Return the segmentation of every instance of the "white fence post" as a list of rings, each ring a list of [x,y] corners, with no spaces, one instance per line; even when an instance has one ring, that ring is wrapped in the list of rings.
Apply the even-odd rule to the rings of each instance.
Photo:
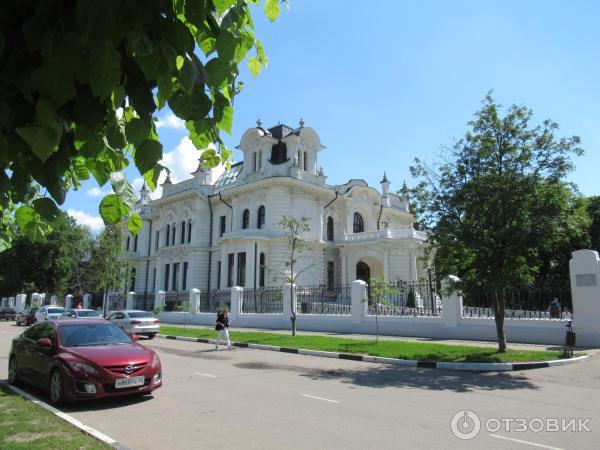
[[[2,308],[5,308],[7,305],[8,298],[7,297],[3,297],[0,304]]]
[[[58,297],[56,295],[52,295],[50,298],[50,305],[55,306],[58,304]]]
[[[573,304],[573,327],[577,334],[577,345],[600,345],[600,260],[598,252],[590,250],[580,250],[572,253],[572,258],[569,263],[571,288]]]
[[[367,314],[368,303],[367,294],[367,283],[362,280],[356,280],[351,282],[351,311],[352,323],[361,323],[363,319]]]
[[[9,305],[7,306],[14,308],[15,306],[15,297],[9,297],[8,301],[9,303]]]
[[[129,310],[134,309],[134,298],[136,294],[135,292],[131,291],[127,293],[126,302],[126,309]]]
[[[190,307],[189,311],[193,314],[198,314],[200,311],[200,296],[201,292],[200,290],[196,288],[192,288],[189,293],[189,301]]]
[[[74,307],[73,302],[73,295],[69,294],[67,294],[65,298],[65,309],[71,309]]]
[[[87,293],[83,295],[83,308],[86,309],[91,309],[92,304],[91,306],[92,295],[88,293]]]
[[[22,312],[25,308],[27,295],[25,294],[17,294],[16,299],[15,305],[15,309],[17,313]]]
[[[288,283],[283,284],[283,307],[282,314],[285,319],[290,319],[292,315],[292,310],[297,310],[297,296],[296,291],[297,287],[295,284],[291,285]],[[292,288],[290,290],[290,285]]]
[[[154,305],[154,309],[161,307],[163,307],[165,303],[165,291],[160,290],[156,292],[155,297]]]
[[[231,319],[234,323],[239,316],[241,311],[241,305],[242,297],[244,289],[238,286],[231,287]]]
[[[442,293],[442,312],[444,324],[447,327],[456,327],[458,326],[463,313],[463,299],[460,292],[454,288],[454,284],[460,281],[458,277],[451,275],[446,277],[441,281]]]

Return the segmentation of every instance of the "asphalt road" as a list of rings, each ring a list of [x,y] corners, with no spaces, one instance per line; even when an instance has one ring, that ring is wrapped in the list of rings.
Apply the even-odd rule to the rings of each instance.
[[[132,449],[242,448],[247,449],[349,449],[445,448],[529,449],[542,448],[597,449],[600,441],[600,355],[573,365],[510,373],[475,373],[407,368],[247,349],[221,350],[216,353],[211,345],[159,339],[142,342],[158,352],[162,360],[164,386],[151,397],[143,399],[120,399],[67,406],[62,410]],[[470,440],[459,440],[451,431],[451,418],[461,410],[471,410],[482,420],[479,435]],[[11,338],[22,330],[8,323],[0,323],[0,377],[6,378],[8,350]],[[462,414],[458,426],[463,435],[473,430],[473,420],[462,421]],[[525,423],[535,431],[522,431]],[[552,431],[566,426],[568,431]]]

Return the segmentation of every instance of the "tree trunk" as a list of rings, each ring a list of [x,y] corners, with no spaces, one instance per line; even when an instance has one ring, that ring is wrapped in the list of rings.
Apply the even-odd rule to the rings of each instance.
[[[293,283],[294,282],[290,283],[290,303],[291,315],[290,320],[291,318],[292,332],[292,336],[296,336],[296,312],[294,307],[293,290]]]
[[[295,336],[296,334],[296,316],[295,312],[292,312],[291,318],[292,330],[292,336]]]
[[[494,315],[496,327],[498,342],[498,353],[505,353],[507,349],[506,336],[504,331],[505,305],[503,296],[498,291],[494,291]]]

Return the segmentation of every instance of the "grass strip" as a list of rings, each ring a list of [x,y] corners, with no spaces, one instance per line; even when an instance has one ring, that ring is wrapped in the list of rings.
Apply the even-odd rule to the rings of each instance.
[[[560,359],[564,357],[560,351],[518,350],[509,349],[506,353],[499,354],[494,347],[481,347],[466,345],[452,345],[392,340],[384,339],[376,343],[374,339],[356,339],[298,334],[294,337],[279,333],[240,331],[230,331],[231,341],[242,343],[250,343],[295,348],[367,355],[431,362],[443,361],[448,362],[488,363],[495,362],[522,362],[545,361]],[[185,328],[161,325],[160,330],[161,334],[209,339],[215,339],[215,331],[209,328]],[[579,356],[584,353],[579,353],[574,356]]]
[[[0,385],[0,448],[4,450],[41,450],[54,449],[69,450],[73,449],[102,450],[113,448],[83,433],[72,425],[66,422],[12,391],[4,386]]]

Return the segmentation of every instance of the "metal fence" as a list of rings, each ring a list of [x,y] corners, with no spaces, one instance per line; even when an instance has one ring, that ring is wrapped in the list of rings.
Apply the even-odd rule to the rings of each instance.
[[[215,313],[221,308],[226,307],[231,310],[231,291],[228,289],[224,289],[222,290],[214,290],[204,293],[203,291],[200,295],[200,307],[198,311],[208,313]]]
[[[165,292],[165,311],[177,311],[188,310],[187,306],[189,305],[189,291],[172,291],[168,292]]]
[[[442,314],[442,305],[441,298],[437,295],[435,282],[426,281],[416,281],[408,282],[402,281],[392,282],[393,283],[380,284],[369,286],[368,293],[368,315],[391,316],[434,316]]]
[[[505,308],[504,318],[527,319],[549,319],[572,318],[572,301],[570,288],[562,285],[544,286],[525,287],[514,289],[504,289],[499,296],[504,300]],[[494,302],[495,297],[491,292],[479,291],[463,292],[463,317],[494,317]]]
[[[126,295],[122,293],[109,293],[107,296],[107,300],[108,310],[113,311],[126,309]]]
[[[323,284],[319,286],[300,286],[296,288],[297,300],[297,314],[326,314],[347,315],[351,315],[351,296],[350,285],[343,285],[333,288],[329,288]]]
[[[155,293],[136,293],[133,298],[133,308],[137,310],[150,311],[154,309]]]
[[[255,289],[249,288],[244,290],[242,294],[242,313],[246,314],[250,313],[267,314],[279,314],[283,312],[283,287],[263,287]]]

